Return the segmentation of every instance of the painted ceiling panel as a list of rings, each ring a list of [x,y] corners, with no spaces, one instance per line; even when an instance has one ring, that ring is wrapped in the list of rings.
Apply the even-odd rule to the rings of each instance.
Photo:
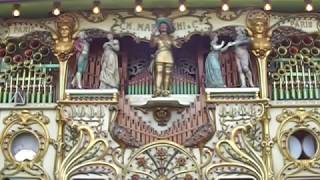
[[[53,0],[20,0],[21,8],[21,15],[25,17],[48,17],[52,8]],[[273,7],[273,11],[288,12],[304,12],[304,0],[273,0],[272,3]],[[93,0],[61,0],[63,10],[66,11],[89,10],[92,8],[92,4]],[[133,10],[134,4],[134,0],[101,0],[101,7],[108,9],[128,9]],[[177,8],[178,4],[178,0],[143,0],[143,5],[145,9],[168,8]],[[221,0],[186,0],[187,8],[198,8],[215,9],[220,8],[221,4]],[[235,9],[252,7],[261,8],[263,7],[263,0],[229,0],[230,7]],[[11,17],[12,4],[14,4],[13,0],[0,0],[0,17]],[[314,9],[319,11],[320,7],[320,0],[313,0]]]

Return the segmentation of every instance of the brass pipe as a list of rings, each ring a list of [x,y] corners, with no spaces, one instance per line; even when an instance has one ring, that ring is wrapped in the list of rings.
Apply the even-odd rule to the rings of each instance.
[[[278,54],[281,56],[285,56],[287,53],[287,48],[283,46],[280,46],[277,50]]]
[[[297,64],[297,59],[293,58],[292,57],[289,61],[289,65],[292,66],[298,65]]]
[[[4,58],[3,56],[3,61],[8,64],[12,63],[12,61],[13,61],[11,56],[5,56]]]
[[[310,60],[308,64],[309,66],[309,67],[313,69],[314,67],[315,69],[316,65],[311,59],[311,62]]]
[[[291,38],[290,36],[290,41],[292,45],[296,46],[300,46],[301,42],[301,39],[297,36],[292,36]]]
[[[8,54],[7,53],[5,48],[0,48],[0,57],[4,57]]]
[[[29,46],[31,49],[38,49],[41,45],[40,41],[35,39],[33,40],[31,40]]]
[[[320,73],[320,65],[318,64],[316,64],[315,67],[315,71],[318,73]]]
[[[287,39],[285,39],[280,42],[281,46],[286,47],[284,48],[289,48],[291,45],[291,40]]]
[[[320,39],[316,39],[314,42],[314,46],[318,48],[320,48]]]
[[[25,60],[24,62],[24,66],[28,68],[30,66],[31,62],[30,60]]]
[[[305,36],[302,41],[303,45],[308,47],[313,46],[314,42],[314,40],[312,36]]]
[[[2,79],[6,80],[8,76],[7,73],[3,72],[5,73],[1,73],[0,75],[0,79]]]
[[[43,80],[46,76],[46,74],[42,72],[40,72],[39,74],[38,72],[38,77],[42,78]]]
[[[319,56],[320,54],[320,49],[317,47],[312,47],[310,51],[311,51],[311,55],[317,57],[315,56]]]
[[[23,57],[22,56],[18,54],[17,56],[16,54],[13,58],[13,62],[15,63],[18,63],[22,61],[23,59]]]
[[[16,65],[18,66],[18,70],[19,70],[23,69],[24,65],[24,63],[22,62],[20,62]]]
[[[18,68],[19,67],[15,64],[16,65],[12,65],[11,68],[11,73],[13,73],[17,72]]]
[[[24,53],[25,57],[29,57],[28,58],[32,57],[33,53],[32,49],[28,49],[24,51]]]
[[[276,81],[280,80],[280,75],[277,73],[273,73],[272,75],[272,79]]]
[[[285,64],[287,65],[283,65],[285,66],[283,67],[286,72],[289,72],[291,68],[292,67],[288,64]]]
[[[299,53],[295,55],[294,58],[296,61],[302,61],[303,59],[303,55]]]
[[[294,55],[298,53],[299,51],[299,49],[297,47],[293,46],[292,45],[289,49],[289,54]]]
[[[6,72],[6,74],[11,74],[12,69],[11,71],[11,69],[7,69]]]
[[[300,51],[300,53],[305,56],[311,55],[310,54],[310,49],[308,48],[302,48]]]
[[[16,44],[15,44],[11,42],[6,45],[6,50],[8,54],[13,54],[16,50]]]
[[[53,77],[49,75],[47,76],[46,76],[45,80],[46,84],[50,85],[52,83]]]
[[[278,70],[278,74],[281,76],[285,75],[286,71],[284,68],[279,68]]]
[[[304,56],[303,59],[303,63],[305,64],[309,64],[311,60],[312,59],[308,56]]]
[[[32,55],[34,56],[32,56],[34,61],[39,62],[42,60],[42,54],[39,52],[36,53]]]
[[[24,49],[23,50],[27,48],[27,44],[26,41],[21,41],[18,45],[20,49]]]
[[[42,55],[44,57],[48,56],[50,52],[49,48],[45,46],[41,46],[43,47],[40,47],[39,51]]]

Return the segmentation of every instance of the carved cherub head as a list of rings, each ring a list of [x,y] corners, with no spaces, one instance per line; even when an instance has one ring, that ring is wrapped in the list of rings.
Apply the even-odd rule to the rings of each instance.
[[[62,15],[58,17],[56,22],[56,26],[58,30],[58,36],[60,36],[62,38],[71,38],[73,34],[76,30],[76,22],[75,18],[70,15]]]
[[[254,10],[256,11],[252,11],[249,15],[248,13],[247,20],[247,25],[250,30],[255,34],[264,34],[268,32],[269,22],[269,17],[264,11],[258,10]]]

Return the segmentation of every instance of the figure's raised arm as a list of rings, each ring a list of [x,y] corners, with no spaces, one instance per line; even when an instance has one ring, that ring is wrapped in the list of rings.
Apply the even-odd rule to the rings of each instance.
[[[220,45],[219,43],[219,45],[215,43],[212,41],[211,40],[211,44],[210,42],[212,48],[215,50],[221,50],[222,48],[225,44],[225,43],[223,40]]]
[[[184,42],[182,39],[176,39],[178,40],[173,40],[173,46],[177,48],[181,48]]]
[[[229,47],[233,46],[237,43],[235,42],[231,42],[227,43],[227,44],[224,42],[223,41],[223,45],[226,44],[226,45],[223,47],[222,47],[220,51],[222,52],[226,51]]]

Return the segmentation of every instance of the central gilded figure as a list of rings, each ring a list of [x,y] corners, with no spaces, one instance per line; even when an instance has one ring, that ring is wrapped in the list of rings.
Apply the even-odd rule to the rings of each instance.
[[[170,34],[172,34],[175,30],[175,29],[171,21],[167,18],[161,17],[156,20],[156,26],[151,35],[151,47],[157,47],[157,51],[155,53],[154,59],[151,64],[151,70],[153,74],[154,84],[154,92],[153,97],[165,96],[164,97],[171,95],[170,94],[171,76],[174,63],[174,59],[172,53],[172,47],[174,46],[179,48],[181,46],[173,38]]]

